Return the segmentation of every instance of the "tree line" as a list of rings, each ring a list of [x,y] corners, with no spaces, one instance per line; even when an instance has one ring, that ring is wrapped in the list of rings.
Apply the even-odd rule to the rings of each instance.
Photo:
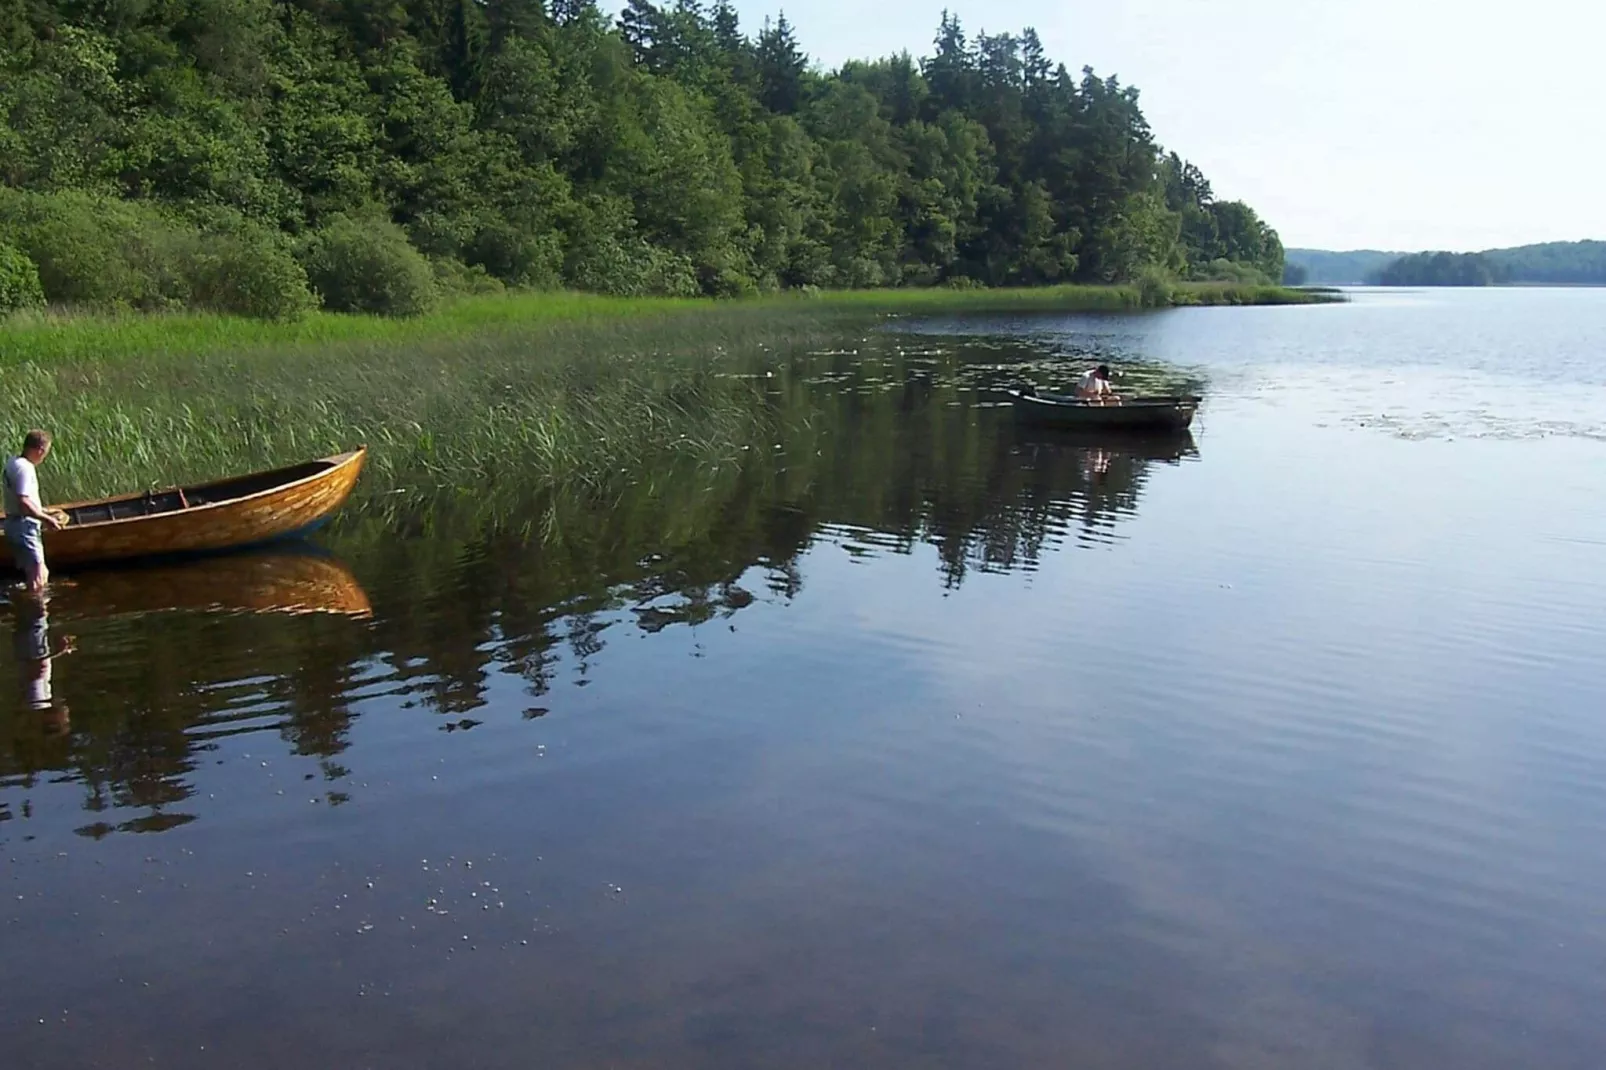
[[[1507,281],[1501,265],[1483,253],[1424,252],[1404,256],[1391,261],[1376,272],[1372,279],[1376,284],[1386,286],[1488,286]]]
[[[1410,254],[1386,253],[1367,250],[1347,252],[1297,249],[1287,250],[1284,281],[1290,283],[1364,284],[1402,286],[1479,286],[1517,284],[1544,285],[1606,285],[1606,241],[1550,242],[1471,253],[1425,252]]]
[[[1277,234],[1245,203],[1217,200],[1200,170],[1155,142],[1132,87],[1051,61],[1035,32],[970,35],[945,13],[929,57],[903,54],[822,71],[808,59],[784,16],[746,33],[728,2],[634,0],[612,21],[589,0],[186,0],[140,5],[103,0],[0,0],[0,312],[43,302],[140,308],[197,307],[277,318],[311,307],[399,314],[423,311],[444,294],[517,286],[638,294],[734,296],[783,288],[1128,282],[1147,273],[1238,281],[1280,280],[1284,253]]]

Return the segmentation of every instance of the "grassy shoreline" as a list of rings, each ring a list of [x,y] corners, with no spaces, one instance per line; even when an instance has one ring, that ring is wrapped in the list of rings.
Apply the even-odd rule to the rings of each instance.
[[[367,443],[372,451],[356,504],[361,512],[377,506],[397,520],[443,494],[481,498],[511,486],[598,487],[684,464],[709,472],[738,467],[748,451],[773,449],[778,414],[764,392],[770,361],[781,354],[836,343],[880,316],[1045,311],[1111,312],[1145,307],[1137,287],[1064,287],[1018,291],[940,290],[815,294],[724,302],[536,294],[467,299],[439,313],[411,320],[319,315],[289,324],[189,315],[27,321],[0,326],[0,365],[12,368],[0,381],[0,405],[15,435],[30,425],[50,428],[57,440],[47,479],[47,498],[55,502],[214,478],[298,461]],[[1294,291],[1191,287],[1174,295],[1192,304],[1303,298]]]
[[[96,361],[163,354],[201,356],[274,347],[297,348],[344,343],[422,342],[536,327],[592,324],[667,317],[719,309],[826,313],[919,314],[1013,312],[1119,312],[1154,307],[1138,286],[1066,286],[1023,289],[912,289],[794,293],[742,300],[613,297],[569,292],[514,293],[462,298],[433,313],[410,320],[319,312],[286,323],[200,313],[102,315],[98,314],[22,315],[0,322],[0,364]],[[1169,307],[1308,304],[1336,301],[1332,294],[1283,287],[1181,282],[1172,287]]]

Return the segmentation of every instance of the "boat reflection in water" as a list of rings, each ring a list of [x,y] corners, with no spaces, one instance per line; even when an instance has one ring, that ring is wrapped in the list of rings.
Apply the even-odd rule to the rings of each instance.
[[[188,823],[200,816],[190,809],[197,747],[214,735],[240,733],[243,724],[287,734],[301,752],[329,755],[338,750],[350,714],[338,698],[306,700],[305,695],[343,695],[345,677],[368,629],[323,624],[318,618],[368,621],[373,610],[362,586],[344,562],[309,544],[292,542],[254,551],[141,565],[86,569],[52,585],[43,602],[17,590],[9,598],[17,688],[21,693],[21,716],[0,716],[0,789],[38,790],[40,772],[60,769],[85,786],[84,808],[99,816],[77,832],[95,838],[117,831],[153,832]],[[50,637],[66,621],[82,632],[83,651],[64,680],[56,661],[77,647],[72,637]],[[228,688],[255,677],[254,691],[230,699]],[[75,708],[70,725],[64,696],[70,694]],[[120,810],[127,820],[105,819]],[[0,805],[0,820],[14,815]]]
[[[92,618],[170,611],[297,614],[326,613],[358,618],[371,617],[371,605],[363,588],[345,564],[308,543],[292,543],[261,550],[134,567],[77,572],[70,584],[52,592],[51,606],[61,617]]]
[[[1152,462],[1175,464],[1186,458],[1196,458],[1199,451],[1190,431],[1160,434],[1113,431],[1058,430],[1045,428],[1033,428],[1021,432],[1017,440],[1022,452],[1028,456],[1055,453],[1070,454],[1079,459],[1084,476],[1089,484],[1109,484],[1113,470],[1118,480],[1141,473]]]
[[[1081,526],[1080,540],[1105,541],[1114,536],[1117,521],[1136,514],[1141,493],[1153,464],[1175,465],[1198,457],[1197,447],[1189,431],[1162,434],[1099,430],[1059,430],[1044,428],[1019,429],[1013,449],[1023,469],[1033,474],[1026,480],[1028,496],[1034,484],[1046,490],[1075,515]]]

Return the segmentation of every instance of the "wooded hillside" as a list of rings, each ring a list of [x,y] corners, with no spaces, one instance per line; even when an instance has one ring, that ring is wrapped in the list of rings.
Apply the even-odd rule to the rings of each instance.
[[[1280,279],[1284,254],[1278,237],[1246,204],[1216,201],[1203,174],[1156,143],[1130,86],[1050,61],[1035,33],[967,36],[957,18],[944,17],[931,57],[895,56],[819,72],[784,17],[748,34],[729,5],[631,3],[616,24],[580,0],[121,0],[0,0],[0,311],[33,303],[212,308],[269,316],[292,315],[318,299],[329,308],[406,314],[426,308],[443,292],[513,286],[566,287],[615,293],[731,295],[782,288],[1122,281],[1152,270],[1184,277]]]

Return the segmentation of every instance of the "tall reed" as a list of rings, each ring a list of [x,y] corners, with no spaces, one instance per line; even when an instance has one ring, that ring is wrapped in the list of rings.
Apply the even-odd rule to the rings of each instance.
[[[804,342],[819,326],[812,317],[706,315],[558,326],[398,344],[368,342],[214,355],[202,360],[155,354],[114,361],[27,362],[0,376],[0,408],[15,437],[30,425],[51,428],[58,442],[42,478],[53,501],[211,478],[300,460],[366,443],[372,450],[364,494],[435,494],[454,488],[474,494],[507,479],[527,484],[600,482],[651,457],[682,455],[707,464],[762,439],[765,409],[751,381],[724,375],[711,354]]]

